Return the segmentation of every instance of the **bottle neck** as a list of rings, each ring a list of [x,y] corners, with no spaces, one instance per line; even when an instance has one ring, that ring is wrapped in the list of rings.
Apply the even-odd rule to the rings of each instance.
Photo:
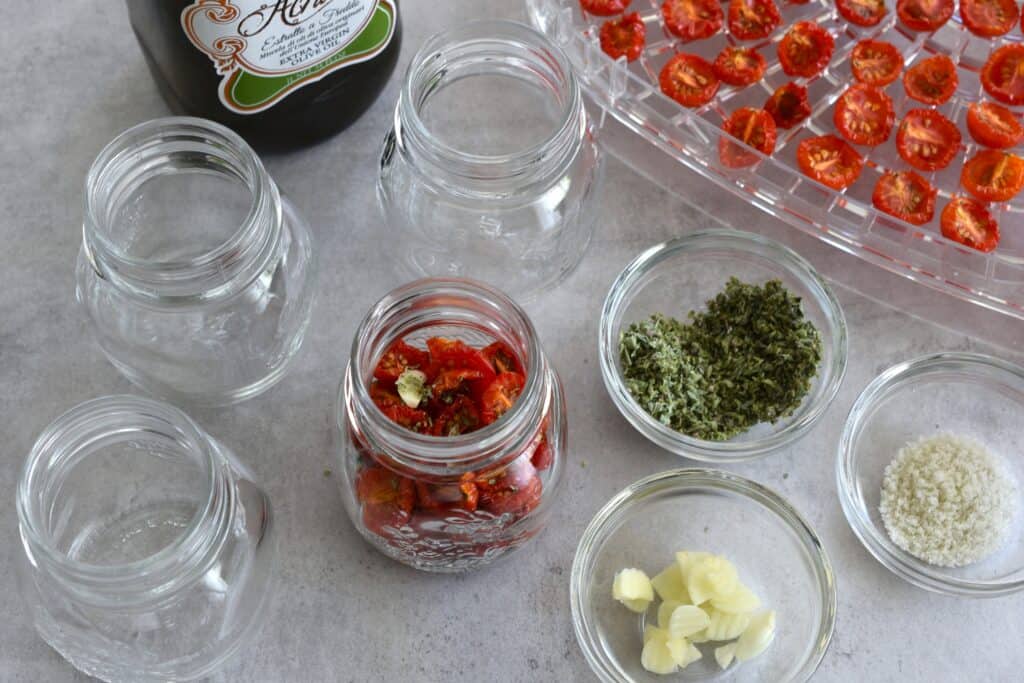
[[[395,145],[410,165],[419,170],[424,182],[440,187],[447,193],[491,202],[539,195],[565,174],[578,152],[588,131],[580,88],[564,53],[541,34],[529,27],[515,22],[490,20],[468,23],[436,35],[427,41],[411,62],[406,74],[395,115]],[[425,121],[423,114],[431,98],[461,79],[483,77],[515,78],[536,87],[558,114],[557,119],[539,142],[505,154],[478,153],[458,148],[436,135]]]
[[[29,563],[72,600],[97,607],[114,608],[152,604],[198,581],[214,564],[230,532],[236,495],[232,471],[216,445],[182,412],[168,404],[133,396],[109,396],[83,403],[58,418],[39,436],[25,464],[17,490],[17,508],[21,538]],[[110,558],[81,559],[84,547],[103,524],[130,518],[139,500],[146,500],[145,482],[129,478],[134,461],[151,458],[169,464],[159,485],[165,490],[188,487],[195,502],[191,518],[171,541],[146,556],[108,563]],[[132,492],[127,505],[111,502],[123,500],[127,490]],[[116,456],[120,470],[112,468]]]
[[[278,253],[282,237],[282,206],[279,190],[252,149],[237,134],[214,122],[196,118],[174,117],[145,122],[119,135],[101,151],[86,177],[83,252],[98,275],[129,295],[163,306],[193,305],[229,297],[243,290],[271,264]],[[252,201],[229,225],[196,225],[196,214],[208,207],[208,216],[217,216],[218,198],[201,190],[204,182],[207,188],[224,187]],[[140,244],[160,245],[161,249],[139,249]],[[187,177],[199,182],[173,184]]]
[[[496,467],[526,451],[551,407],[550,369],[541,349],[535,330],[523,310],[503,294],[483,284],[457,279],[427,279],[411,283],[390,293],[369,312],[357,331],[340,396],[347,421],[342,427],[358,444],[372,452],[386,456],[393,464],[412,473],[443,477]],[[526,370],[526,380],[520,396],[500,420],[470,433],[447,437],[424,435],[404,428],[390,420],[373,402],[369,390],[376,362],[397,339],[425,339],[432,336],[456,336],[474,343],[486,344],[496,339],[503,341],[519,356]]]

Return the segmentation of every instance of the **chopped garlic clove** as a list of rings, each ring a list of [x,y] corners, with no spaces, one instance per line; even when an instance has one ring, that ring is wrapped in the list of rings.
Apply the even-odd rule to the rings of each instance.
[[[674,601],[682,603],[690,603],[689,595],[686,590],[684,580],[678,564],[674,564],[667,567],[651,580],[652,586],[662,600],[667,601]]]
[[[711,598],[711,605],[718,611],[734,614],[743,614],[752,612],[758,609],[761,603],[758,597],[748,588],[744,585],[740,583],[733,592],[724,597]]]
[[[397,392],[404,403],[411,408],[417,408],[425,396],[427,391],[425,385],[427,377],[425,373],[419,370],[413,369],[405,369],[398,378],[395,385]]]
[[[701,652],[684,638],[674,638],[670,637],[666,643],[670,653],[679,668],[684,668],[695,661],[701,659]]]
[[[690,566],[687,575],[687,589],[694,604],[698,605],[714,598],[725,598],[735,591],[738,584],[737,570],[729,561],[719,556],[711,556],[696,562]]]
[[[723,670],[727,668],[734,658],[737,647],[737,642],[730,642],[715,649],[714,654],[716,661]]]
[[[638,599],[624,599],[626,598],[618,600],[621,604],[631,611],[640,614],[646,612],[651,602],[650,600]]]
[[[653,589],[647,576],[641,569],[629,568],[618,571],[613,582],[613,597],[621,602],[631,601],[636,605],[638,600],[650,603],[654,597]],[[644,611],[635,609],[630,607],[634,611]]]
[[[649,624],[645,626],[643,634],[643,643],[646,644],[652,637],[662,637],[667,640],[668,636],[666,629],[656,627]]]
[[[657,619],[658,627],[668,630],[669,625],[669,621],[673,611],[678,607],[682,606],[683,603],[675,601],[663,601],[658,608]]]
[[[692,635],[687,638],[692,643],[702,643],[707,642],[712,639],[708,637],[707,633],[707,629],[705,629]]]
[[[749,625],[743,632],[738,640],[735,654],[737,661],[746,661],[762,653],[774,639],[776,615],[774,611],[766,611],[753,616]]]
[[[691,605],[683,605],[676,608],[671,615],[668,628],[670,637],[674,639],[684,638],[703,630],[708,626],[710,621],[708,615],[698,607]]]
[[[680,551],[676,553],[676,564],[680,570],[680,574],[684,584],[684,589],[688,578],[690,569],[694,564],[708,558],[712,557],[712,553],[697,551]]]
[[[646,671],[661,675],[674,673],[677,669],[677,664],[670,651],[668,645],[667,634],[659,629],[645,642],[641,655],[641,664]]]
[[[732,614],[713,609],[709,612],[709,623],[704,633],[707,640],[724,641],[739,637],[748,627],[752,621],[750,615],[742,614]]]

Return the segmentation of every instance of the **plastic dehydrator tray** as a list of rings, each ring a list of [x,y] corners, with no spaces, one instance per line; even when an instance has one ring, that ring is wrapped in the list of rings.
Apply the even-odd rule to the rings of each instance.
[[[888,13],[879,25],[866,29],[848,23],[836,13],[833,0],[813,0],[806,4],[778,3],[784,23],[765,40],[740,42],[730,37],[725,28],[711,38],[686,43],[666,32],[660,10],[661,0],[634,0],[626,11],[639,13],[648,28],[644,54],[632,63],[611,59],[601,50],[598,33],[604,18],[584,15],[578,0],[526,0],[530,20],[566,51],[587,93],[631,132],[650,144],[622,159],[642,171],[651,155],[664,154],[791,225],[897,274],[984,306],[1024,320],[1024,193],[1009,202],[989,206],[1003,236],[995,251],[985,254],[960,245],[940,235],[939,214],[952,194],[964,194],[958,180],[963,163],[980,149],[967,133],[964,122],[968,104],[985,98],[978,73],[991,51],[1002,45],[1024,41],[1019,25],[1006,36],[993,39],[975,37],[960,25],[958,13],[935,33],[915,33],[899,24],[894,2],[888,2]],[[834,191],[802,175],[795,162],[796,144],[809,137],[836,132],[832,121],[835,101],[854,82],[848,61],[855,43],[868,38],[889,41],[904,54],[906,68],[936,54],[947,54],[958,67],[959,87],[951,99],[937,108],[960,127],[963,139],[959,153],[945,170],[921,174],[939,190],[934,220],[918,227],[874,209],[870,196],[883,171],[911,169],[896,153],[895,128],[888,141],[875,147],[854,146],[866,161],[860,178],[846,190]],[[770,157],[751,150],[759,162],[745,169],[731,169],[719,163],[718,146],[722,123],[731,112],[743,106],[761,107],[774,90],[792,79],[807,86],[813,113],[800,126],[780,131],[776,148]],[[722,47],[733,44],[757,48],[769,65],[761,82],[740,89],[724,84],[708,105],[688,110],[661,93],[657,79],[662,66],[677,52],[695,53],[712,62]],[[815,78],[791,78],[782,72],[775,47],[790,25],[802,20],[818,22],[835,37],[835,51],[827,68]],[[927,106],[906,97],[901,79],[885,88],[894,103],[897,125],[908,110]]]

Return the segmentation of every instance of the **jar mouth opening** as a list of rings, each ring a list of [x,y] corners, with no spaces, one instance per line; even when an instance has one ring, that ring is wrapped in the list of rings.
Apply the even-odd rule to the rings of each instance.
[[[23,544],[32,562],[42,562],[72,579],[114,586],[154,577],[200,545],[204,521],[217,505],[216,483],[219,473],[214,455],[196,423],[174,406],[146,398],[124,395],[102,397],[79,404],[53,421],[39,436],[25,462],[18,485],[16,505]],[[142,488],[148,475],[158,472],[180,477],[180,481],[162,479],[158,485],[191,490],[190,515],[176,519],[172,535],[159,535],[159,545],[142,555],[121,557],[108,563],[80,558],[91,555],[90,544],[107,529],[132,529],[118,524],[125,519],[131,520],[132,505],[144,506],[148,496]],[[133,453],[146,454],[158,469],[131,469]],[[116,472],[110,466],[114,461],[129,466]]]
[[[86,178],[83,247],[86,255],[99,274],[143,295],[172,298],[194,296],[209,298],[237,289],[234,280],[261,270],[280,229],[281,215],[280,196],[257,155],[242,138],[229,129],[211,121],[188,117],[169,117],[144,122],[121,133],[104,147],[92,164]]]
[[[488,285],[465,279],[429,278],[412,282],[389,293],[372,308],[359,326],[352,346],[350,360],[342,390],[342,402],[350,391],[354,398],[354,408],[371,427],[373,434],[381,438],[389,456],[410,466],[432,467],[482,466],[507,454],[509,439],[531,439],[535,435],[523,425],[536,425],[547,410],[543,400],[543,381],[547,368],[535,329],[524,311],[506,295]],[[502,340],[519,354],[526,371],[526,381],[518,398],[500,419],[475,431],[453,436],[434,436],[409,430],[391,421],[374,403],[369,388],[375,364],[391,344],[415,331],[427,331],[441,327],[471,330],[491,341]]]
[[[579,86],[566,55],[543,35],[527,25],[507,20],[480,20],[466,23],[436,34],[427,40],[410,63],[400,95],[398,116],[402,138],[423,141],[418,151],[447,172],[459,174],[476,180],[499,179],[520,175],[530,166],[545,158],[558,156],[556,147],[571,143],[579,137],[579,114],[582,104]],[[557,114],[551,117],[550,127],[522,147],[506,152],[482,152],[463,149],[440,137],[424,118],[424,110],[431,98],[464,78],[492,78],[505,77],[518,79],[532,86],[557,105]]]

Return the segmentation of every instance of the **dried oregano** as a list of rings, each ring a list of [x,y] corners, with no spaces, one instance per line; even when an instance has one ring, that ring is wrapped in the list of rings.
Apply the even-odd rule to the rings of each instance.
[[[784,288],[780,280],[769,280],[762,286],[744,283],[733,277],[715,298],[707,302],[707,311],[689,313],[687,323],[655,313],[648,321],[633,323],[620,336],[620,355],[626,387],[637,402],[656,419],[675,430],[703,440],[725,440],[743,432],[760,422],[772,422],[792,414],[809,390],[822,355],[819,331],[803,315],[799,298]]]

